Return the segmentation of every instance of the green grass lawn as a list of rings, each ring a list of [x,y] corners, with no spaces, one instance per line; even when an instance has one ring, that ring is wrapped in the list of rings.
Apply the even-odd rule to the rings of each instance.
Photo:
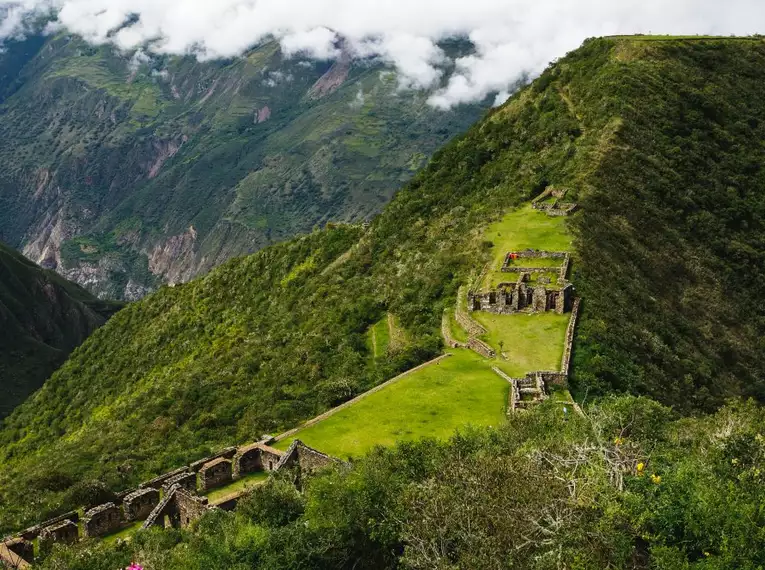
[[[489,313],[476,312],[471,315],[489,331],[484,339],[500,354],[500,341],[503,341],[502,350],[508,357],[507,362],[497,358],[496,365],[509,374],[515,377],[523,376],[528,372],[538,370],[559,370],[561,362],[567,326],[570,318],[570,314],[559,315],[553,312],[530,314],[522,313],[510,315],[497,315]]]
[[[102,539],[107,543],[111,543],[115,542],[120,539],[127,539],[140,529],[144,521],[136,521],[124,527],[118,531],[109,535],[105,535]]]
[[[256,472],[244,476],[236,480],[232,483],[226,486],[213,489],[203,495],[208,498],[209,503],[214,503],[230,495],[233,495],[245,490],[246,488],[255,486],[260,484],[268,479],[269,472]]]
[[[413,440],[425,437],[448,438],[458,427],[470,424],[478,426],[498,425],[504,421],[509,384],[497,376],[490,368],[491,364],[471,351],[458,349],[453,351],[450,357],[416,372],[324,420],[299,432],[292,437],[279,442],[275,447],[285,450],[294,439],[298,438],[308,445],[342,459],[361,456],[377,445],[389,446],[400,440]]]
[[[529,249],[556,251],[568,251],[572,249],[572,241],[567,229],[565,217],[550,217],[543,213],[535,210],[529,204],[507,214],[498,222],[489,226],[483,238],[493,243],[491,250],[492,256],[491,269],[487,274],[481,286],[492,286],[504,281],[514,281],[518,277],[512,278],[500,271],[505,257],[508,252]],[[528,260],[519,260],[518,263],[525,265]]]

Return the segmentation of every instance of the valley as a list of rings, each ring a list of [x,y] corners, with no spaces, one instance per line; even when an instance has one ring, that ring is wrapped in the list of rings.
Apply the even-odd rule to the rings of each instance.
[[[335,64],[284,55],[276,41],[264,42],[240,58],[199,63],[194,57],[148,56],[140,50],[131,56],[108,46],[93,46],[74,36],[63,33],[12,41],[0,55],[0,77],[0,158],[5,166],[0,174],[0,239],[23,251],[27,257],[77,283],[102,298],[137,300],[165,283],[182,283],[228,260],[331,222],[364,222],[380,211],[400,185],[412,177],[436,149],[479,118],[486,104],[463,105],[452,111],[439,111],[427,105],[425,92],[399,90],[396,74],[382,62],[344,58]],[[457,43],[449,50],[470,52],[470,46]]]

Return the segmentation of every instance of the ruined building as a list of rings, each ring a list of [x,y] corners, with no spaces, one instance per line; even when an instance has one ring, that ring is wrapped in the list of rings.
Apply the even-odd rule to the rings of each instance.
[[[559,314],[569,312],[573,306],[574,294],[573,285],[566,280],[571,257],[565,252],[527,250],[522,252],[512,252],[507,254],[501,271],[514,279],[503,282],[493,289],[468,293],[468,310],[473,311],[481,311],[499,314],[511,314],[521,312],[537,312],[554,311]],[[543,259],[552,261],[548,267],[540,267],[528,262],[530,266],[524,266],[524,260],[536,260]]]

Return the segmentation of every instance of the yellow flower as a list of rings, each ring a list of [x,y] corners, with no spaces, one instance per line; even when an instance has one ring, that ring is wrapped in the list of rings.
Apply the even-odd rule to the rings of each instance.
[[[655,474],[652,474],[651,479],[654,484],[660,484],[661,480],[661,477]]]
[[[707,557],[711,556],[709,552],[705,551],[703,552],[705,553],[703,553],[705,557]]]
[[[642,474],[645,467],[645,465],[643,462],[639,462],[637,465],[637,470],[638,474]]]
[[[614,444],[617,445],[621,445],[622,443],[622,439],[618,437],[616,439],[615,437]]]

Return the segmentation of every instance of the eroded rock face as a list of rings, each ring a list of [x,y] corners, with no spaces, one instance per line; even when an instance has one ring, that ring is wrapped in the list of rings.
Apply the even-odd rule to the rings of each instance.
[[[337,90],[347,80],[351,66],[351,55],[344,51],[343,53],[324,75],[312,86],[308,93],[309,98],[318,99],[326,96]]]
[[[172,284],[186,281],[194,275],[196,266],[194,260],[196,251],[197,233],[192,225],[188,230],[182,234],[170,237],[162,243],[155,245],[149,256],[149,269],[153,274],[158,276],[168,283]]]

